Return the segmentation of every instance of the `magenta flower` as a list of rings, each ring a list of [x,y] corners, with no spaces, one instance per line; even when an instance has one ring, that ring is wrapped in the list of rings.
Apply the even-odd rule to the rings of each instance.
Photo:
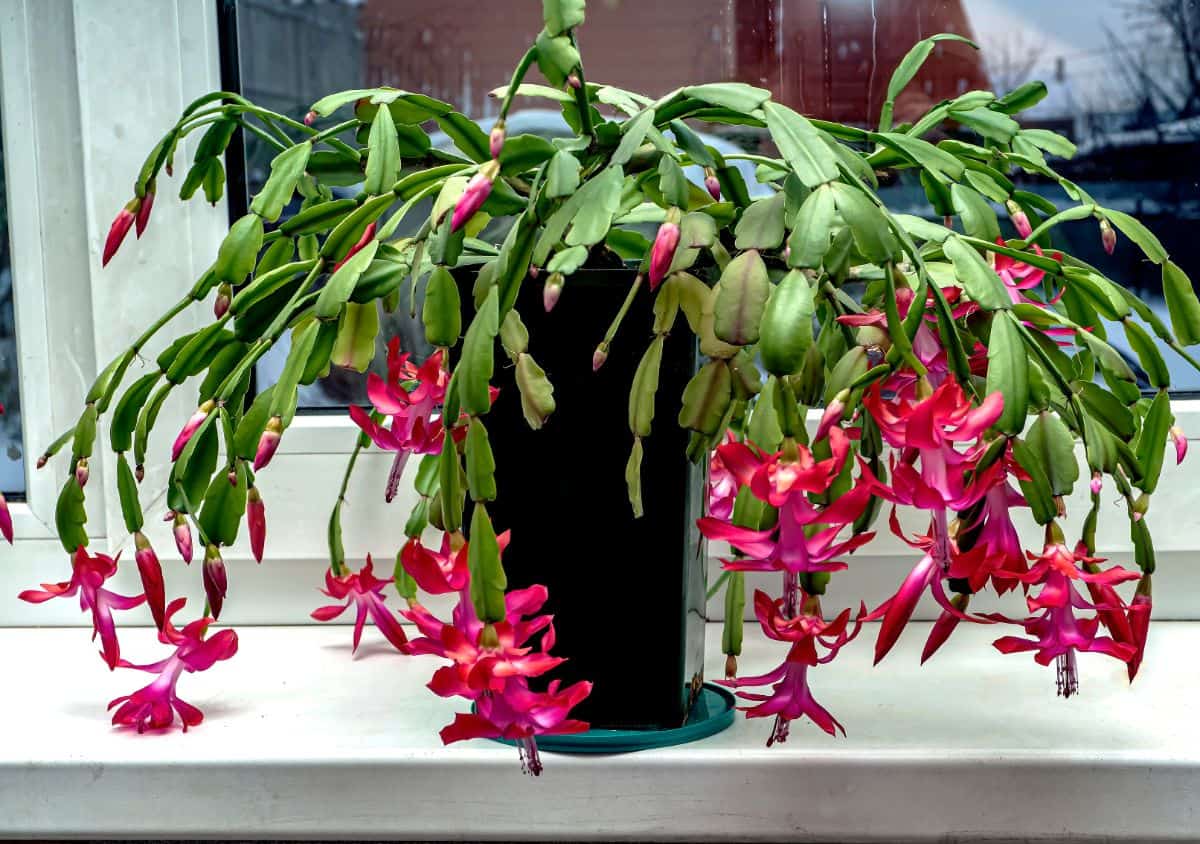
[[[506,138],[506,130],[503,122],[497,122],[490,132],[489,139],[489,150],[493,159],[498,159],[502,151]]]
[[[11,514],[6,500],[2,493],[0,493],[0,532],[10,545],[13,543],[14,534]]]
[[[136,213],[135,220],[136,236],[139,240],[148,224],[155,197],[155,191],[152,182],[142,199]]]
[[[584,732],[589,728],[588,723],[567,717],[572,709],[590,694],[592,684],[584,680],[562,689],[558,680],[551,681],[544,693],[531,691],[522,677],[508,681],[503,693],[484,695],[477,699],[475,713],[457,713],[453,722],[442,729],[440,735],[444,744],[475,738],[501,738],[516,741],[524,772],[537,777],[542,768],[535,736]]]
[[[142,204],[140,199],[134,198],[121,209],[111,224],[105,243],[102,256],[102,266],[106,266],[118,250],[135,221],[135,216],[138,212]]]
[[[1131,683],[1137,673],[1144,657],[1152,611],[1152,598],[1149,585],[1149,576],[1143,576],[1138,589],[1128,608],[1128,624],[1130,631],[1130,642],[1136,649],[1128,661],[1128,675]]]
[[[391,419],[387,425],[376,422],[366,410],[355,405],[350,405],[349,412],[354,422],[382,449],[396,453],[386,486],[385,499],[390,502],[397,494],[402,473],[411,454],[440,453],[444,435],[443,420],[434,418],[434,411],[443,404],[449,375],[442,366],[443,351],[436,351],[418,369],[409,360],[409,354],[399,352],[399,337],[393,337],[388,346],[388,375],[386,380],[374,373],[368,375],[367,394],[375,409]]]
[[[116,573],[118,559],[101,554],[89,555],[84,547],[80,545],[73,558],[73,570],[71,581],[56,583],[42,583],[43,590],[25,590],[17,597],[31,603],[41,603],[55,598],[79,596],[81,609],[92,613],[93,627],[93,640],[98,634],[102,644],[102,656],[111,669],[116,667],[121,657],[112,612],[133,609],[146,601],[146,595],[124,596],[103,588],[103,584]]]
[[[185,424],[174,441],[172,449],[172,461],[176,461],[192,437],[216,406],[213,401],[209,400],[201,404]]]
[[[680,237],[680,229],[677,223],[668,221],[660,225],[651,249],[649,272],[649,282],[651,291],[655,290],[665,277],[673,260]]]
[[[335,576],[331,569],[326,572],[326,589],[320,590],[325,595],[346,603],[319,607],[310,614],[317,621],[329,621],[339,616],[353,604],[356,610],[356,615],[352,642],[354,652],[359,645],[365,621],[368,616],[388,641],[402,653],[409,653],[408,639],[398,619],[384,604],[386,597],[382,594],[385,586],[392,582],[392,578],[381,579],[374,577],[372,560],[369,554],[360,572]]]
[[[710,455],[708,479],[707,516],[727,522],[731,518],[734,503],[739,491],[739,483],[733,473],[726,467],[719,450],[715,448]],[[726,444],[736,442],[732,432],[727,432],[725,440]]]
[[[252,553],[257,562],[262,562],[264,552],[266,528],[265,507],[260,492],[256,486],[250,486],[247,497],[246,514],[249,537]]]
[[[1045,271],[1034,266],[996,252],[994,256],[994,269],[1004,283],[1014,304],[1026,303],[1042,307],[1045,303],[1028,297],[1023,293],[1042,284],[1045,277]],[[1058,302],[1064,291],[1060,289],[1048,302],[1052,304]],[[1035,244],[1031,246],[1035,253],[1040,256],[1044,254],[1039,246]],[[1050,256],[1059,262],[1062,258],[1061,253],[1055,252]],[[997,238],[997,243],[1003,246],[1004,242],[1002,238]],[[1062,329],[1067,332],[1074,329]]]
[[[283,426],[281,417],[274,416],[269,419],[257,446],[253,467],[257,471],[269,464],[278,448],[282,436]]]
[[[173,534],[177,549],[183,561],[188,564],[192,561],[194,552],[191,531],[185,516],[179,512],[168,517],[173,519]]]
[[[217,546],[210,543],[206,548],[205,557],[202,568],[202,581],[211,614],[214,619],[219,617],[227,591],[227,574],[223,559]]]
[[[134,534],[136,552],[135,558],[147,603],[157,628],[161,631],[165,620],[165,588],[161,564],[147,538],[139,531]]]
[[[1186,456],[1188,448],[1188,441],[1182,429],[1176,425],[1170,427],[1169,433],[1174,445],[1177,459],[1177,465],[1181,464]]]
[[[460,591],[467,586],[469,575],[466,551],[466,543],[462,543],[459,535],[460,546],[457,551],[453,550],[452,536],[444,532],[440,550],[436,552],[422,545],[418,537],[410,538],[401,551],[401,563],[406,572],[415,580],[418,587],[429,594],[443,594]]]
[[[167,608],[164,625],[159,634],[160,642],[175,646],[175,652],[167,658],[151,664],[137,665],[122,660],[120,666],[159,674],[153,682],[129,695],[118,697],[109,703],[108,709],[117,708],[112,717],[113,725],[136,726],[138,733],[171,727],[177,711],[185,732],[203,721],[203,712],[178,697],[176,687],[182,672],[205,671],[217,662],[231,658],[238,650],[238,636],[232,629],[222,630],[206,639],[205,634],[213,618],[199,618],[179,630],[173,626],[170,619],[186,602],[186,598],[177,598]]]
[[[1006,204],[1006,208],[1009,213],[1012,222],[1019,236],[1023,239],[1028,238],[1032,232],[1032,228],[1026,212],[1015,202],[1010,199]]]
[[[849,630],[850,610],[846,609],[831,622],[826,622],[820,617],[818,606],[815,613],[805,612],[794,617],[786,616],[784,599],[771,600],[766,593],[756,590],[754,598],[755,614],[765,635],[772,640],[790,642],[791,646],[784,662],[775,669],[762,675],[718,681],[722,684],[739,689],[749,686],[773,685],[772,694],[737,691],[738,698],[758,702],[752,707],[741,707],[748,717],[776,716],[774,727],[767,741],[767,746],[787,740],[791,721],[806,716],[829,735],[845,734],[844,727],[822,706],[814,699],[808,685],[808,668],[833,661],[842,646],[856,636],[866,615],[865,607],[861,607],[853,628]],[[827,652],[823,657],[818,654],[817,645]]]
[[[1116,566],[1093,574],[1082,570],[1079,563],[1094,564],[1100,561],[1086,556],[1079,549],[1073,551],[1060,541],[1047,543],[1040,556],[1030,555],[1034,562],[1028,573],[1021,578],[1025,583],[1041,585],[1038,595],[1027,599],[1030,613],[1039,613],[1020,622],[1029,638],[1006,636],[996,640],[993,645],[1003,653],[1034,651],[1036,662],[1044,666],[1056,660],[1058,694],[1067,698],[1079,691],[1075,652],[1080,650],[1107,654],[1127,663],[1138,653],[1136,645],[1097,635],[1101,620],[1099,615],[1088,618],[1076,618],[1075,610],[1105,610],[1114,608],[1089,602],[1077,591],[1076,582],[1093,583],[1110,587],[1122,582],[1137,579],[1139,575]]]
[[[477,213],[492,191],[494,181],[499,173],[499,166],[497,161],[493,159],[482,167],[469,181],[464,192],[459,198],[454,208],[451,223],[451,231],[457,231]]]

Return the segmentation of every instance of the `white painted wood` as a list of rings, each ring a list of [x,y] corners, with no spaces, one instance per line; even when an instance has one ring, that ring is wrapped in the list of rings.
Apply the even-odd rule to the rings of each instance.
[[[730,730],[693,745],[621,756],[569,757],[547,754],[541,779],[521,777],[514,749],[481,740],[441,748],[435,731],[450,720],[458,702],[437,698],[422,687],[438,662],[391,653],[371,627],[357,659],[349,658],[349,630],[337,628],[241,628],[239,655],[201,675],[185,675],[178,692],[206,712],[207,721],[188,733],[142,736],[108,727],[103,703],[142,684],[145,674],[107,670],[89,647],[84,630],[0,630],[0,659],[10,686],[0,700],[0,722],[9,726],[0,745],[0,835],[15,837],[204,837],[452,839],[915,841],[1084,838],[1111,841],[1195,840],[1200,806],[1200,738],[1193,713],[1200,677],[1190,666],[1200,642],[1200,624],[1156,625],[1143,673],[1131,688],[1115,660],[1083,655],[1080,697],[1055,699],[1053,669],[1037,667],[1027,655],[1002,656],[988,645],[995,630],[961,627],[949,647],[920,669],[916,660],[928,626],[914,624],[882,666],[870,668],[872,625],[832,663],[811,672],[812,691],[845,725],[848,736],[834,740],[807,722],[796,722],[787,744],[764,747],[770,723],[740,719]],[[748,634],[743,672],[765,671],[780,659],[785,647]],[[146,630],[125,634],[123,650],[134,660],[153,659],[161,651]],[[719,626],[709,629],[709,676],[720,671]]]

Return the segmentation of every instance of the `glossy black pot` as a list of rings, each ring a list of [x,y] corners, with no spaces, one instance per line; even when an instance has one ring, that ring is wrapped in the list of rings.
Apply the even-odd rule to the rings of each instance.
[[[499,349],[495,385],[501,390],[486,421],[496,460],[498,498],[490,508],[496,529],[513,531],[504,560],[511,588],[540,583],[548,587],[558,640],[555,653],[569,660],[550,675],[569,683],[583,678],[594,682],[593,692],[576,714],[598,728],[647,729],[679,727],[684,721],[703,674],[705,553],[695,522],[702,512],[703,469],[685,458],[688,435],[676,423],[681,393],[697,366],[696,340],[683,328],[665,339],[653,431],[646,441],[642,472],[644,517],[632,518],[623,472],[632,442],[627,419],[629,389],[640,358],[652,336],[652,296],[645,290],[637,297],[600,371],[592,372],[592,353],[629,290],[635,272],[623,269],[582,269],[571,276],[553,313],[543,311],[541,280],[526,279],[516,305],[530,335],[529,350],[554,384],[557,409],[541,430],[532,431],[524,420],[512,365]],[[468,279],[463,278],[465,312],[471,311]]]

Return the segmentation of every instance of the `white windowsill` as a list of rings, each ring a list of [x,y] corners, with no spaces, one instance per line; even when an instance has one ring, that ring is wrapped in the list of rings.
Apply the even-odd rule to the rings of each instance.
[[[441,748],[436,732],[462,702],[439,699],[422,687],[438,661],[394,655],[369,626],[357,660],[350,660],[348,627],[242,627],[240,654],[180,683],[181,696],[205,710],[207,721],[191,732],[145,737],[108,728],[102,708],[109,698],[136,689],[148,674],[105,671],[81,629],[0,629],[7,689],[0,699],[0,836],[162,837],[543,838],[769,838],[793,840],[1100,837],[1136,840],[1189,838],[1196,833],[1200,786],[1200,736],[1192,709],[1200,693],[1194,658],[1200,647],[1200,623],[1160,623],[1153,628],[1148,664],[1132,689],[1115,661],[1083,655],[1081,697],[1067,701],[1055,699],[1053,668],[1041,669],[1026,655],[1001,656],[988,646],[996,628],[962,627],[943,651],[921,670],[915,663],[929,625],[914,623],[882,666],[870,669],[872,626],[831,665],[812,672],[814,695],[846,725],[848,738],[830,739],[808,722],[795,723],[786,745],[764,748],[769,721],[740,718],[727,732],[689,746],[617,756],[568,757],[548,754],[540,781],[520,775],[515,750],[482,740]],[[744,673],[770,668],[784,650],[747,628]],[[125,632],[123,654],[134,660],[159,658],[146,629]],[[715,677],[722,662],[719,625],[709,625],[708,670]]]

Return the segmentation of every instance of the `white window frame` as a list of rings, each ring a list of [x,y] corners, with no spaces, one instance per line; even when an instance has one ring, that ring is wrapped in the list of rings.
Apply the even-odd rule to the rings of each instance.
[[[140,243],[128,242],[107,269],[100,269],[100,251],[112,216],[127,200],[142,159],[189,101],[220,86],[216,13],[209,0],[124,0],[119,6],[98,0],[0,0],[0,78],[7,164],[25,447],[29,465],[57,433],[71,424],[98,366],[118,355],[135,331],[188,289],[214,256],[228,222],[225,204],[180,203],[174,195],[185,170],[185,151],[180,149],[176,178],[163,180],[149,229]],[[231,587],[222,622],[267,624],[308,623],[327,561],[325,524],[358,430],[345,415],[299,415],[282,440],[279,454],[259,481],[268,511],[267,560],[255,564],[244,539],[225,553]],[[28,501],[12,505],[17,540],[15,552],[0,550],[0,625],[86,624],[73,601],[34,606],[16,600],[15,593],[39,582],[65,579],[70,569],[52,528],[54,504],[68,458],[61,455],[41,472],[28,471]],[[1159,553],[1155,612],[1163,618],[1200,618],[1200,609],[1187,596],[1200,593],[1200,569],[1191,560],[1200,550],[1200,485],[1191,480],[1195,458],[1178,470],[1169,459],[1150,516]],[[388,572],[401,539],[399,527],[416,495],[405,485],[398,500],[385,506],[381,492],[392,456],[369,448],[360,458],[344,511],[346,551],[351,562],[373,553],[378,571]],[[186,570],[176,557],[167,527],[159,522],[167,445],[195,401],[184,392],[166,404],[143,496],[148,531],[166,567],[169,590],[202,601],[199,565]],[[877,540],[851,557],[850,568],[833,579],[827,606],[879,602],[896,588],[916,555],[891,534],[881,518]],[[93,549],[113,552],[129,546],[115,494],[105,494],[105,478],[113,476],[112,455],[102,450],[87,489]],[[1100,523],[1099,552],[1117,561],[1128,562],[1132,550],[1123,513],[1114,504]],[[1200,435],[1200,400],[1179,400],[1172,403],[1183,430]],[[207,316],[199,305],[182,315],[163,337],[193,329]],[[136,575],[128,565],[117,575],[118,590],[137,592]],[[710,547],[710,580],[716,576],[725,548]],[[1086,509],[1086,483],[1068,505],[1079,515]],[[776,588],[773,578],[750,577],[748,588]],[[1038,529],[1029,520],[1021,534],[1032,545]],[[710,619],[722,617],[720,598],[710,604]]]

